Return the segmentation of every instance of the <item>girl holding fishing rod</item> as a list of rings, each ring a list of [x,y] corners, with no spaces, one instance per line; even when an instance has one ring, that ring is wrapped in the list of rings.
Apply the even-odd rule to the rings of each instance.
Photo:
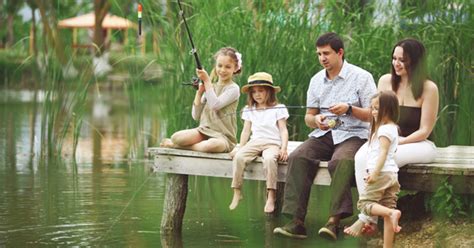
[[[236,136],[237,126],[235,113],[237,109],[239,96],[240,96],[239,87],[233,80],[233,76],[240,73],[242,69],[242,55],[235,49],[231,47],[223,47],[214,55],[215,65],[210,75],[203,69],[196,69],[197,75],[201,81],[196,92],[192,108],[192,116],[194,120],[199,120],[201,124],[196,128],[178,131],[171,136],[171,139],[164,139],[159,146],[172,148],[187,149],[196,151],[217,153],[222,152],[229,152],[233,149],[237,142]]]
[[[240,149],[235,148],[230,154],[233,159],[233,178],[231,187],[233,188],[234,195],[229,207],[231,211],[237,207],[239,202],[242,198],[241,188],[242,186],[244,169],[249,162],[253,160],[258,156],[262,156],[264,171],[266,176],[267,198],[264,210],[265,213],[273,213],[275,206],[277,183],[277,172],[278,164],[277,160],[286,161],[288,157],[287,149],[288,141],[288,133],[286,121],[289,116],[288,111],[284,104],[278,104],[276,94],[281,90],[279,86],[274,86],[271,74],[263,72],[259,72],[252,75],[248,78],[248,84],[242,87],[242,93],[248,93],[247,105],[242,111],[242,118],[245,122],[240,139]]]

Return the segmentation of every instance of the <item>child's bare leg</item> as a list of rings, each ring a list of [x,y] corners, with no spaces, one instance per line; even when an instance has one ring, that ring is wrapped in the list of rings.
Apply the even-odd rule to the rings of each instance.
[[[186,130],[182,130],[175,133],[171,136],[171,140],[174,145],[178,148],[186,148],[200,142],[204,141],[207,137],[199,132],[197,129],[188,129]]]
[[[392,225],[392,230],[396,233],[400,232],[401,228],[398,224],[399,220],[401,216],[401,211],[400,211],[396,209],[391,209],[386,207],[379,204],[373,204],[371,211],[371,215],[383,216],[384,218],[388,216]]]
[[[232,210],[234,210],[238,205],[239,201],[243,198],[241,192],[241,190],[237,188],[234,188],[234,192],[232,201],[230,205],[229,204],[229,209]]]
[[[204,140],[199,142],[192,145],[188,148],[195,151],[208,152],[216,153],[223,152],[226,150],[227,146],[226,142],[224,140],[215,138],[209,138],[211,139]]]
[[[176,148],[180,148],[185,149],[189,146],[202,141],[206,139],[206,137],[200,133],[197,129],[186,129],[188,130],[183,130],[175,132],[171,137],[172,138],[164,138],[160,144],[161,147]]]
[[[266,213],[270,213],[274,212],[275,208],[276,194],[276,190],[274,189],[268,189],[267,192],[267,198],[266,203],[264,208],[264,212]]]
[[[383,247],[385,248],[389,248],[393,247],[394,237],[394,233],[391,220],[390,221],[390,217],[385,216],[384,218],[384,222]]]
[[[353,223],[350,227],[347,227],[344,229],[344,233],[350,235],[354,237],[357,237],[361,235],[362,233],[363,228],[366,223],[365,224],[362,220],[358,219],[357,221]]]
[[[396,233],[400,232],[401,228],[398,224],[401,216],[401,211],[394,209],[390,214],[390,219],[393,229],[394,232]]]

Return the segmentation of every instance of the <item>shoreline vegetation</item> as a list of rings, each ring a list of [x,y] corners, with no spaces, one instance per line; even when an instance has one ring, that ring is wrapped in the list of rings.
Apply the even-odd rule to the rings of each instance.
[[[435,142],[439,147],[451,145],[474,145],[474,117],[473,53],[474,33],[473,6],[470,0],[419,1],[415,0],[395,1],[340,1],[336,0],[316,1],[243,1],[187,0],[183,6],[203,67],[211,71],[213,52],[223,46],[233,46],[243,54],[243,73],[234,80],[242,86],[249,75],[259,71],[268,71],[284,90],[279,95],[279,101],[288,106],[305,106],[307,85],[312,75],[320,69],[314,49],[315,38],[327,31],[338,32],[346,43],[346,60],[371,72],[376,82],[381,75],[389,72],[392,46],[402,38],[413,37],[425,43],[428,54],[428,72],[431,79],[436,82],[440,92],[440,106],[437,123],[434,130]],[[94,54],[84,49],[75,53],[71,43],[72,31],[56,28],[57,20],[75,16],[78,9],[95,10],[89,1],[77,3],[63,1],[38,7],[35,1],[2,1],[2,5],[12,2],[14,6],[0,16],[8,25],[0,30],[0,89],[18,89],[45,90],[45,100],[34,110],[41,113],[41,129],[38,134],[41,145],[40,157],[50,158],[61,154],[64,145],[72,145],[75,151],[79,138],[89,92],[94,91],[107,80],[107,76],[99,78],[94,76],[92,64]],[[111,50],[109,63],[113,66],[112,74],[127,74],[125,79],[121,84],[128,97],[130,108],[129,158],[144,158],[146,146],[157,146],[160,140],[178,130],[196,126],[190,115],[194,89],[180,85],[195,76],[195,66],[190,47],[175,1],[143,0],[143,26],[145,54],[134,30],[129,32],[113,31],[110,38],[112,43],[121,43],[126,39],[130,40],[129,45],[120,47],[119,51]],[[474,203],[472,196],[458,195],[448,190],[450,185],[441,185],[439,192],[429,195],[423,202],[423,208],[431,211],[430,216],[421,221],[420,230],[427,229],[425,222],[442,229],[445,221],[460,219],[467,226],[465,232],[473,231]],[[303,121],[304,108],[289,108],[288,128],[291,140],[304,140],[309,132]],[[97,2],[107,3],[101,7],[116,15],[125,17],[136,22],[136,6],[129,1],[119,2],[102,0]],[[30,8],[38,16],[48,17],[49,22],[32,19],[24,21],[18,13],[21,8]],[[63,77],[64,68],[71,63],[79,71],[75,78]],[[151,124],[156,130],[151,134],[145,133],[145,112],[155,118]],[[413,245],[428,244],[415,239],[427,240],[432,237],[414,235]],[[246,99],[241,96],[238,109],[242,109]],[[30,33],[34,34],[34,49],[31,49]],[[72,135],[72,144],[64,144],[64,140]],[[440,233],[441,237],[450,237],[455,234]],[[432,216],[444,216],[440,222]],[[438,232],[425,232],[431,235],[438,235]],[[86,31],[81,38],[88,40]],[[436,246],[451,239],[441,242],[434,241]],[[146,80],[149,72],[153,80]],[[404,242],[402,234],[397,242]],[[455,224],[449,226],[461,231]],[[65,49],[57,49],[58,43]],[[240,121],[238,130],[243,129]]]

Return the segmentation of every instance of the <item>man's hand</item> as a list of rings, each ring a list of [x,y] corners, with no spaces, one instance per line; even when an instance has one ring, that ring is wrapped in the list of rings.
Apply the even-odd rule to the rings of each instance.
[[[332,106],[328,109],[330,112],[339,116],[344,114],[348,111],[349,107],[349,104],[347,103],[338,103]]]
[[[324,121],[326,118],[327,117],[321,114],[317,114],[315,117],[315,122],[317,126],[319,129],[324,131],[329,129],[330,128]]]

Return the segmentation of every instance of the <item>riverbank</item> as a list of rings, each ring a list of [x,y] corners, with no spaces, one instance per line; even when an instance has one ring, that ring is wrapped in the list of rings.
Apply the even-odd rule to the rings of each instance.
[[[408,247],[442,247],[449,248],[474,247],[474,220],[467,218],[459,218],[455,220],[444,220],[435,218],[429,215],[427,215],[419,219],[407,221],[401,224],[403,230],[396,236],[395,247],[405,248]],[[367,247],[382,247],[382,233],[380,230],[378,234],[367,239]]]

